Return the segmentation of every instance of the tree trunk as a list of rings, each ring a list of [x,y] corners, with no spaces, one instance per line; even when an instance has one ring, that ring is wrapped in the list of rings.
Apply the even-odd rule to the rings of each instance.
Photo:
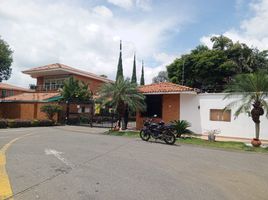
[[[69,124],[69,116],[70,104],[68,100],[66,110],[66,124]]]
[[[255,123],[255,129],[256,139],[260,140],[259,139],[260,127],[260,123]]]

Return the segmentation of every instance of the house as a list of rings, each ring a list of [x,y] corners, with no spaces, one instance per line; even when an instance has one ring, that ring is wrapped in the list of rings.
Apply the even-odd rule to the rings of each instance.
[[[147,109],[146,111],[142,113],[138,112],[136,118],[136,128],[139,129],[143,126],[143,121],[155,115],[160,119],[164,120],[166,123],[171,121],[180,119],[180,111],[181,107],[180,96],[183,94],[196,94],[196,91],[192,88],[171,83],[167,82],[163,82],[161,83],[152,84],[141,86],[139,88],[139,92],[143,93],[146,97],[146,101]]]
[[[95,94],[100,87],[104,84],[112,81],[106,78],[99,76],[95,74],[80,70],[74,68],[60,63],[53,64],[37,67],[27,70],[22,72],[29,75],[33,78],[36,78],[36,85],[30,86],[36,90],[32,93],[23,93],[5,98],[5,99],[0,100],[0,103],[5,106],[0,106],[0,118],[17,119],[15,118],[24,119],[44,119],[46,118],[45,114],[41,112],[40,108],[46,104],[58,103],[59,97],[60,99],[59,89],[63,87],[63,82],[70,77],[74,77],[75,79],[80,80],[87,84],[90,90]],[[87,105],[80,105],[72,104],[70,108],[71,113],[85,112],[89,112],[89,109],[84,107]],[[57,118],[62,118],[65,116],[57,116]],[[63,106],[65,111],[66,107],[65,103]],[[66,113],[64,111],[61,113]]]
[[[30,75],[32,78],[36,78],[36,85],[32,86],[36,91],[41,92],[57,92],[59,88],[63,88],[63,81],[72,76],[73,77],[78,80],[80,80],[89,85],[89,89],[94,93],[96,93],[96,92],[100,86],[104,83],[112,82],[112,81],[104,77],[99,76],[95,74],[81,70],[62,64],[58,63],[54,63],[56,64],[51,64],[39,67],[32,68],[28,70],[23,71],[23,73]]]
[[[5,83],[0,83],[0,97],[1,99],[4,98],[20,94],[25,93],[31,93],[35,91],[33,90],[32,90],[20,87]]]
[[[191,130],[198,134],[205,134],[211,130],[220,130],[220,136],[227,137],[234,139],[252,139],[255,134],[255,126],[251,118],[246,114],[242,114],[236,118],[234,116],[235,108],[224,111],[224,108],[231,102],[238,100],[239,96],[228,99],[223,98],[227,95],[224,93],[199,93],[195,89],[171,83],[166,82],[162,83],[152,84],[139,87],[139,91],[146,96],[147,111],[143,113],[137,113],[136,120],[136,126],[138,130],[143,126],[143,121],[156,115],[167,123],[174,120],[186,120],[191,123]],[[265,116],[261,116],[261,131],[260,138],[263,140],[268,140],[268,120]]]

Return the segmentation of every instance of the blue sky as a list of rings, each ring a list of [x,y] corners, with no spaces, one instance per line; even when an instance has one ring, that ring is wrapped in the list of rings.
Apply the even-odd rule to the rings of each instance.
[[[124,73],[126,77],[131,76],[134,51],[137,55],[138,75],[140,75],[141,61],[145,60],[145,82],[150,83],[153,77],[161,70],[165,70],[165,66],[181,55],[188,52],[199,44],[211,45],[209,38],[213,35],[223,34],[231,38],[235,41],[240,41],[261,49],[267,49],[268,37],[267,33],[268,23],[268,5],[267,0],[173,0],[166,1],[159,0],[23,0],[1,0],[0,13],[0,36],[9,43],[14,52],[13,74],[8,82],[23,86],[35,82],[30,77],[21,73],[22,70],[51,63],[59,62],[98,74],[104,74],[114,80],[118,58],[119,39],[123,40],[123,59]]]

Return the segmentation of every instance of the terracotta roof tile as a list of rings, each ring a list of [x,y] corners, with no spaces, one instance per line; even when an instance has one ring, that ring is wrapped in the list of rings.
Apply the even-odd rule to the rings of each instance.
[[[4,102],[17,101],[34,102],[43,101],[49,99],[53,97],[59,96],[59,93],[41,93],[35,92],[37,93],[23,93],[18,95],[7,97],[1,100]]]
[[[31,74],[35,72],[45,71],[47,70],[51,70],[62,69],[68,71],[70,73],[76,74],[87,77],[100,80],[104,82],[113,82],[113,81],[107,78],[102,77],[92,73],[85,71],[74,68],[63,64],[57,63],[53,64],[51,64],[43,66],[32,68],[28,70],[24,70],[23,73],[27,74]]]
[[[142,93],[162,93],[160,94],[169,93],[179,93],[184,92],[195,91],[194,89],[189,87],[176,84],[168,82],[163,82],[161,83],[157,83],[141,86],[137,89]]]
[[[0,89],[12,90],[19,91],[30,92],[34,92],[34,90],[32,90],[24,88],[17,86],[12,85],[10,84],[4,83],[0,83]]]

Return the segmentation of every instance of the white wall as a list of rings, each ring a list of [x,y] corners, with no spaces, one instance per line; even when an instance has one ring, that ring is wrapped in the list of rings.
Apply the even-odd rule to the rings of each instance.
[[[180,118],[189,121],[192,125],[192,130],[197,133],[204,133],[209,130],[217,129],[221,131],[220,135],[223,136],[245,138],[251,138],[255,137],[255,128],[254,123],[250,117],[246,114],[242,114],[237,118],[234,117],[235,108],[233,108],[231,112],[232,116],[231,122],[215,121],[210,121],[210,109],[222,109],[231,102],[235,100],[235,98],[223,100],[225,94],[201,94],[195,95],[181,94],[181,105]],[[261,126],[260,139],[268,139],[268,120],[265,116],[261,116]]]

